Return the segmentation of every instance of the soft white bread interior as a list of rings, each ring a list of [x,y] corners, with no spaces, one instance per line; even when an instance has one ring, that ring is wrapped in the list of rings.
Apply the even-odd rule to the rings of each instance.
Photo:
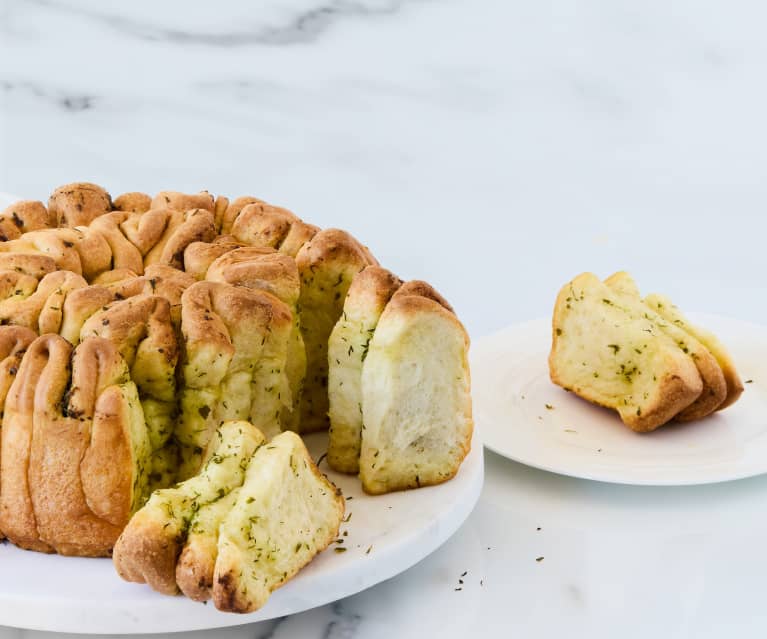
[[[272,591],[285,583],[336,537],[343,517],[345,501],[338,490],[319,472],[300,437],[293,432],[283,432],[256,452],[248,467],[244,483],[238,492],[236,502],[219,528],[218,553],[215,564],[212,593],[214,604],[220,610],[242,613],[255,611],[265,604]]]
[[[363,490],[375,494],[441,483],[453,477],[470,448],[473,427],[468,356],[469,336],[447,303],[425,282],[413,281],[405,284],[393,295],[379,319],[363,365],[361,377],[363,426],[359,469]]]
[[[389,301],[402,284],[401,280],[386,269],[370,265],[355,276],[346,297],[341,318],[337,322],[331,334],[328,345],[328,387],[330,427],[327,458],[330,466],[340,472],[356,474],[359,470],[359,462],[363,425],[361,380],[363,364],[368,354],[369,346],[380,317]]]
[[[553,382],[589,401],[617,411],[625,424],[633,430],[641,432],[650,431],[667,422],[697,400],[703,389],[703,382],[693,359],[652,320],[627,308],[619,294],[593,274],[583,273],[561,288],[555,304],[552,326],[552,347],[549,359],[550,378]]]

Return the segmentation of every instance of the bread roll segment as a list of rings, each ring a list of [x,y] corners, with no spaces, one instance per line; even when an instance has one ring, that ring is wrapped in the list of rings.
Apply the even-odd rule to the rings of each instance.
[[[651,431],[669,421],[697,400],[703,389],[703,382],[693,359],[653,321],[630,311],[615,292],[592,273],[583,273],[561,288],[556,301],[552,325],[552,347],[549,359],[550,376],[553,382],[594,403],[616,410],[625,424],[637,432]]]
[[[301,281],[301,295],[299,300],[301,327],[306,349],[307,365],[307,375],[301,400],[300,415],[300,432],[309,432],[325,430],[329,427],[328,372],[328,342],[332,331],[342,314],[345,298],[355,276],[367,266],[378,264],[365,247],[345,231],[337,229],[326,229],[317,234],[297,252],[296,261]]]
[[[381,315],[370,343],[362,370],[362,408],[364,428],[362,436],[359,466],[363,489],[371,495],[441,483],[453,478],[470,449],[473,426],[468,358],[469,338],[463,326],[438,293],[423,281],[405,283],[392,297]]]
[[[661,330],[672,338],[683,352],[691,356],[698,370],[703,384],[703,388],[698,398],[689,406],[675,416],[675,421],[691,421],[703,418],[718,409],[727,395],[727,387],[722,370],[710,351],[691,334],[673,323],[667,321],[642,301],[638,288],[629,274],[625,272],[617,272],[604,281],[620,298],[621,303],[627,311],[654,322]]]
[[[241,613],[254,612],[265,604],[272,591],[284,584],[336,537],[344,514],[345,501],[338,490],[319,472],[300,437],[293,432],[283,432],[256,452],[248,466],[244,482],[237,495],[236,501],[219,528],[218,552],[215,563],[212,593],[213,602],[219,610]]]
[[[342,313],[331,334],[328,345],[329,374],[328,379],[329,413],[330,427],[329,431],[328,462],[333,469],[340,472],[356,474],[359,470],[359,462],[363,423],[361,378],[363,364],[369,351],[369,345],[381,315],[393,295],[402,285],[402,281],[392,273],[378,266],[368,266],[354,278],[347,294]]]
[[[113,560],[118,573],[124,580],[141,583],[148,583],[153,589],[166,594],[176,594],[178,590],[176,579],[176,564],[190,526],[199,510],[221,499],[242,484],[245,471],[253,454],[265,441],[260,431],[247,422],[229,421],[221,425],[214,435],[212,453],[200,473],[173,487],[156,491],[125,527],[115,546]]]
[[[735,367],[734,362],[724,346],[714,334],[689,322],[677,307],[667,297],[657,294],[652,294],[645,297],[645,303],[652,308],[668,322],[684,330],[702,343],[716,359],[722,371],[726,385],[726,396],[716,410],[721,410],[733,404],[738,400],[744,389],[743,383]]]

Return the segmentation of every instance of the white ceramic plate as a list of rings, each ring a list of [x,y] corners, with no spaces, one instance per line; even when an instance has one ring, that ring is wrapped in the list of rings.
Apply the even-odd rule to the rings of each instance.
[[[655,485],[680,485],[714,483],[767,473],[767,328],[737,320],[695,313],[690,319],[715,332],[728,348],[744,381],[751,380],[739,402],[727,409],[697,422],[667,425],[651,433],[638,434],[623,426],[616,413],[592,405],[552,384],[549,379],[547,359],[551,341],[550,319],[540,320],[514,326],[476,341],[472,349],[472,373],[475,418],[482,426],[482,438],[487,448],[510,459],[544,470],[576,477],[616,483]]]
[[[454,479],[442,485],[375,497],[365,495],[357,478],[332,472],[323,461],[321,468],[347,497],[347,515],[352,518],[340,528],[343,544],[333,544],[272,597],[260,611],[249,615],[221,614],[211,605],[195,603],[182,597],[167,597],[153,592],[146,586],[124,582],[117,576],[110,559],[68,558],[19,550],[10,544],[0,545],[0,566],[6,578],[0,580],[0,625],[63,632],[94,633],[159,633],[233,626],[293,614],[349,596],[403,572],[435,550],[453,534],[468,516],[479,498],[483,481],[482,445],[475,433],[471,451]],[[318,460],[327,448],[327,434],[308,436],[306,442],[314,458]],[[18,198],[0,193],[0,208]],[[336,546],[346,548],[345,552],[335,553]]]

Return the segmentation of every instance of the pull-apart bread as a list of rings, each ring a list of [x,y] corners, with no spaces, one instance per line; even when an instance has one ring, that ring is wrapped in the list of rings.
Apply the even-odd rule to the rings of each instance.
[[[272,591],[286,582],[336,537],[344,512],[344,501],[337,489],[319,472],[300,438],[292,432],[281,433],[268,443],[258,429],[248,422],[228,421],[216,431],[211,456],[198,474],[172,488],[156,491],[125,529],[115,547],[114,560],[118,572],[124,579],[148,584],[160,593],[173,594],[179,591],[198,601],[212,599],[217,609],[241,613],[255,611],[265,603]]]
[[[594,403],[616,410],[625,424],[637,433],[650,431],[672,420],[688,421],[702,418],[736,401],[743,387],[725,350],[712,336],[690,326],[668,301],[658,304],[656,295],[643,300],[635,283],[627,273],[618,272],[603,282],[591,273],[582,274],[564,286],[558,295],[553,316],[552,348],[549,360],[550,375],[553,382]]]
[[[370,266],[356,277],[346,299],[342,316],[331,334],[329,349],[329,387],[331,427],[328,460],[332,467],[342,472],[359,473],[365,492],[376,494],[440,483],[453,477],[469,449],[473,428],[468,361],[469,337],[450,306],[430,285],[419,281],[403,283],[386,269]]]
[[[113,553],[119,574],[167,593],[179,592],[227,611],[252,612],[336,537],[345,501],[312,461],[299,434],[330,429],[328,460],[333,469],[359,474],[365,491],[373,494],[439,483],[453,477],[469,449],[472,430],[466,333],[449,305],[426,282],[404,282],[378,265],[368,248],[342,229],[320,229],[287,210],[250,195],[231,199],[204,192],[125,193],[115,198],[98,185],[84,182],[57,187],[47,202],[20,201],[0,212],[0,534],[22,548],[72,555],[103,556]],[[726,402],[736,399],[740,380],[715,338],[689,326],[664,300],[652,300],[647,309],[689,335],[690,348],[709,349],[721,369],[702,363],[691,370]],[[709,410],[714,399],[689,409]]]
[[[50,334],[36,338],[29,346],[21,361],[7,395],[3,419],[1,458],[0,527],[10,540],[21,547],[70,555],[107,556],[131,515],[143,502],[147,485],[150,443],[135,385],[130,379],[126,365],[113,343],[101,338],[88,338],[75,349],[63,338]]]

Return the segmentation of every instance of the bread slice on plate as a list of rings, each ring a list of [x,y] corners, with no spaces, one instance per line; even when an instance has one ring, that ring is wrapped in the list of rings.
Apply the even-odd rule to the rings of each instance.
[[[668,322],[650,306],[642,301],[637,284],[627,272],[617,272],[604,281],[616,294],[620,295],[622,305],[636,316],[641,316],[654,322],[660,329],[674,340],[682,351],[691,356],[701,377],[703,389],[698,398],[689,406],[675,416],[675,421],[691,421],[703,418],[718,409],[727,396],[727,387],[724,375],[715,357],[694,335],[672,322]]]
[[[562,287],[556,300],[552,326],[552,347],[549,359],[550,378],[553,382],[589,401],[617,411],[625,425],[639,432],[651,431],[669,421],[698,399],[703,389],[703,381],[692,357],[653,321],[626,304],[624,298],[592,273],[583,273]]]
[[[289,580],[318,553],[329,545],[337,535],[343,517],[345,502],[339,491],[319,472],[300,437],[293,432],[283,432],[257,451],[249,464],[244,483],[238,492],[236,502],[219,528],[218,552],[215,564],[212,593],[213,602],[219,610],[242,613],[253,612],[264,605],[272,592]]]
[[[368,266],[354,277],[345,300],[342,314],[331,334],[328,346],[328,359],[329,367],[328,386],[330,427],[327,458],[330,466],[340,472],[356,474],[359,470],[359,461],[363,425],[361,380],[363,364],[369,351],[369,346],[380,317],[389,301],[402,284],[401,280],[389,271],[378,266]]]
[[[240,421],[230,421],[224,423],[216,432],[212,454],[199,474],[171,488],[155,491],[146,504],[135,514],[120,536],[114,548],[113,560],[117,571],[123,579],[134,582],[147,583],[155,590],[167,594],[177,594],[176,564],[191,523],[199,510],[222,499],[242,484],[245,471],[252,455],[265,441],[260,431],[249,423]]]
[[[469,336],[446,301],[426,282],[411,281],[399,288],[386,306],[378,322],[363,365],[361,382],[362,394],[363,429],[359,466],[363,490],[375,494],[441,483],[453,477],[469,450],[473,428],[468,358]]]

